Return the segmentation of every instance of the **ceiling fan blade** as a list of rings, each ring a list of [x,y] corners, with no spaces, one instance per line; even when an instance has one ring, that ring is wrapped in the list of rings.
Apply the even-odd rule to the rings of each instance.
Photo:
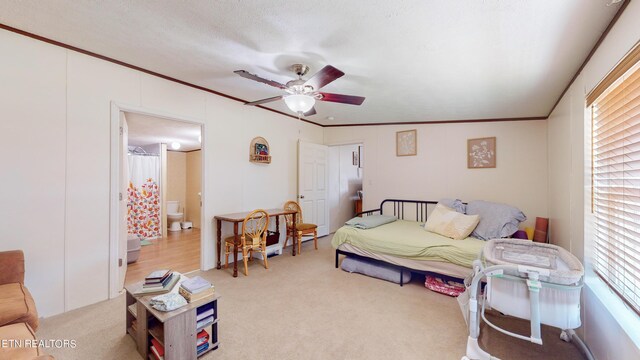
[[[324,101],[342,103],[353,105],[360,105],[365,101],[365,97],[356,96],[339,94],[329,93],[325,93],[319,92],[323,96],[318,100]]]
[[[312,107],[309,111],[303,114],[305,116],[311,116],[316,114],[316,112],[315,107]]]
[[[346,74],[338,69],[330,65],[327,65],[308,80],[306,81],[304,85],[309,85],[313,87],[316,91],[335,80]]]
[[[285,85],[273,80],[269,80],[248,72],[244,70],[237,70],[233,72],[245,78],[259,82],[278,88],[282,89],[286,89]]]
[[[283,98],[282,94],[281,96],[277,96],[260,100],[255,101],[251,102],[247,102],[243,105],[249,105],[251,106],[258,105],[279,100]]]

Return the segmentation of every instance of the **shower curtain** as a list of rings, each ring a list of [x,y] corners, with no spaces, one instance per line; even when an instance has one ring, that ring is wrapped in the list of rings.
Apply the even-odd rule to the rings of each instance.
[[[160,194],[159,180],[160,176],[160,160],[159,156],[128,155],[128,157],[129,175],[130,179],[128,189],[128,234],[136,235],[140,238],[145,239],[150,239],[161,237]]]

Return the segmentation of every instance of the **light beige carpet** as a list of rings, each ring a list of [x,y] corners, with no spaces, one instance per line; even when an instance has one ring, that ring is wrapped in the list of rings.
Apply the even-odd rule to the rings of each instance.
[[[199,274],[216,284],[216,290],[222,297],[219,301],[219,330],[220,348],[206,355],[203,359],[458,359],[465,353],[467,328],[455,298],[432,292],[423,287],[423,278],[401,287],[392,283],[334,269],[334,254],[329,236],[319,240],[319,250],[314,250],[311,242],[304,243],[302,254],[292,258],[289,246],[283,255],[270,258],[268,271],[258,259],[249,264],[249,276],[231,277],[231,269],[213,270]],[[49,349],[50,353],[60,359],[140,359],[132,340],[125,332],[125,317],[124,296],[43,320],[37,335],[39,339],[76,339],[76,349]],[[544,328],[543,347],[506,336],[483,325],[481,343],[493,355],[505,359],[581,359],[580,353],[574,346],[558,340],[559,330]],[[498,318],[498,322],[525,333],[529,322]]]

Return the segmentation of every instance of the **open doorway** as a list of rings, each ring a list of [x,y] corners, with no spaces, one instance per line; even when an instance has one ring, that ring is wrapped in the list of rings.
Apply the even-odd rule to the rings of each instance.
[[[120,236],[126,236],[126,274],[123,280],[124,285],[143,280],[151,272],[162,269],[169,269],[183,273],[199,269],[201,264],[202,146],[202,125],[135,112],[121,111],[122,140],[120,188],[123,195],[120,228]]]
[[[347,221],[355,216],[355,214],[362,211],[364,164],[363,143],[329,146],[329,201],[330,233],[334,233],[338,229]]]

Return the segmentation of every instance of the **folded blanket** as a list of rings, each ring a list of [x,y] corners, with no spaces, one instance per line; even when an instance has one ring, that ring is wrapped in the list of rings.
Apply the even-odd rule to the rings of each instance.
[[[393,216],[377,215],[369,215],[371,216],[360,217],[356,217],[346,222],[345,225],[354,227],[360,229],[370,229],[386,224],[397,221],[397,218]]]
[[[150,303],[152,307],[158,310],[163,311],[171,311],[176,309],[187,304],[187,301],[180,295],[176,293],[168,293],[161,295],[157,296],[150,299]]]

